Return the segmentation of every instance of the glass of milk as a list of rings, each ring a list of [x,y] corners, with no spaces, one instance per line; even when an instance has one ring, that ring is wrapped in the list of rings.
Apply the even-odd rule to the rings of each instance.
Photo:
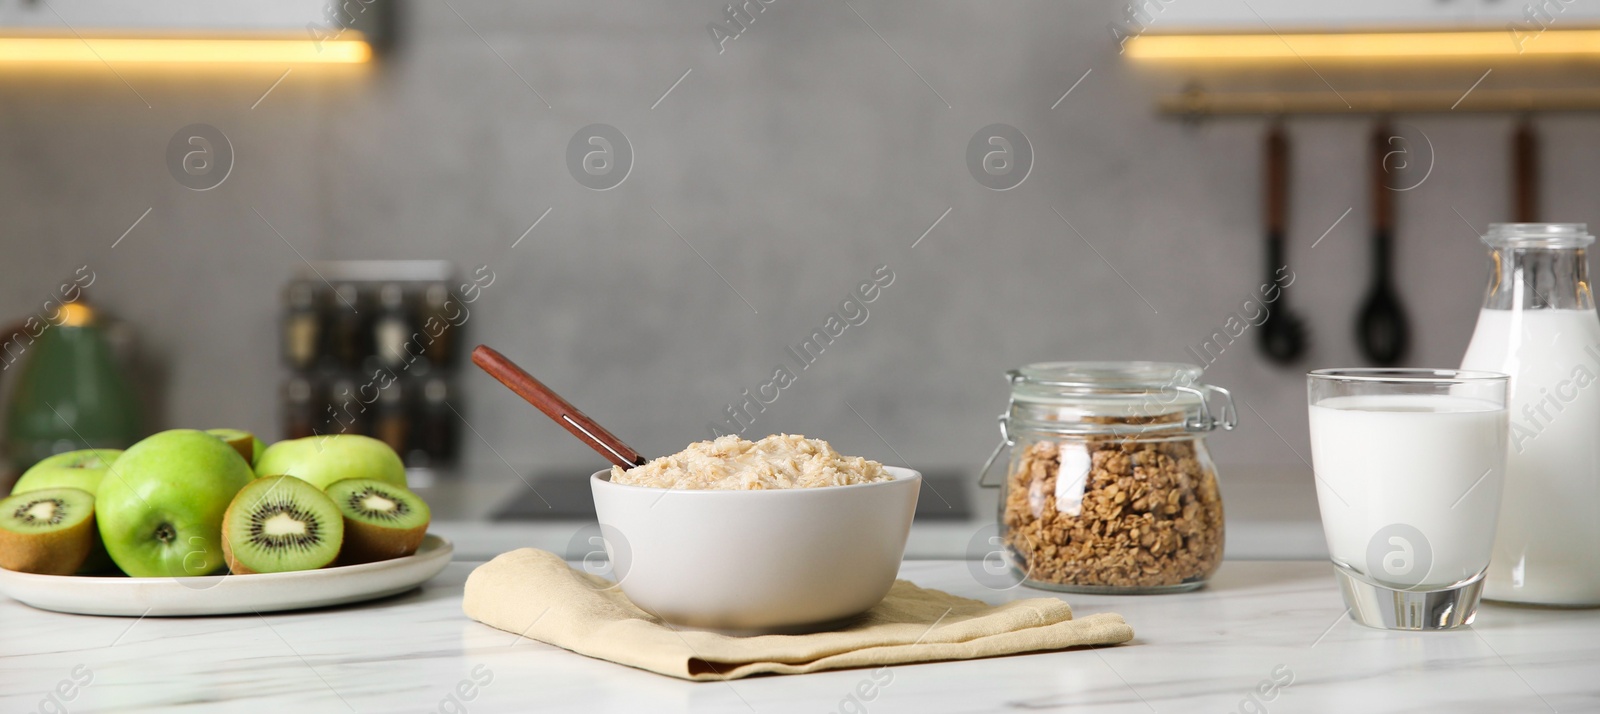
[[[1308,373],[1309,428],[1319,506],[1326,540],[1346,604],[1357,622],[1384,629],[1428,630],[1457,628],[1473,622],[1492,551],[1506,467],[1508,430],[1508,376],[1498,372],[1422,369],[1327,369]]]

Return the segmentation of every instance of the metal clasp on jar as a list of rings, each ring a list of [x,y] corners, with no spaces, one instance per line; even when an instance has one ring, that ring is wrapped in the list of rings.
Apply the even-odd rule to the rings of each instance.
[[[1200,407],[1199,413],[1196,417],[1186,421],[1185,426],[1189,431],[1208,432],[1220,427],[1224,430],[1231,430],[1237,426],[1237,412],[1229,390],[1212,385],[1201,384],[1197,387],[1184,385],[1173,385],[1173,389],[1194,395],[1198,398]],[[1224,401],[1218,411],[1219,417],[1213,418],[1210,406],[1210,397],[1219,394]]]

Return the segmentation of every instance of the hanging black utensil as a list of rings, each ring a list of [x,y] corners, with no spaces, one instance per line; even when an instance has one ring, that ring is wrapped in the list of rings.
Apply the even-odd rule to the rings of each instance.
[[[1263,286],[1274,286],[1281,279],[1278,271],[1286,267],[1286,240],[1288,181],[1288,145],[1281,123],[1275,121],[1268,130],[1265,143],[1264,168],[1266,241],[1266,271]],[[1263,306],[1269,311],[1258,329],[1257,343],[1260,350],[1270,361],[1285,365],[1298,358],[1306,349],[1306,329],[1302,320],[1290,310],[1286,293],[1280,286],[1275,303]]]
[[[1371,178],[1373,231],[1371,248],[1372,282],[1358,315],[1357,328],[1358,345],[1362,353],[1370,362],[1383,366],[1394,365],[1404,357],[1409,345],[1409,328],[1405,313],[1393,284],[1392,268],[1393,238],[1393,205],[1395,190],[1388,185],[1390,163],[1398,169],[1403,167],[1408,147],[1404,146],[1405,138],[1395,135],[1386,122],[1380,122],[1372,134]],[[1391,160],[1397,153],[1400,158]]]
[[[1524,116],[1513,136],[1513,150],[1514,220],[1520,223],[1538,222],[1538,138],[1530,118]]]

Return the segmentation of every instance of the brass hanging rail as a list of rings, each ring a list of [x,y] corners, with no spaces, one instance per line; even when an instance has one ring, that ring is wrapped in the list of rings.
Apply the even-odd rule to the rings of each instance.
[[[1481,89],[1464,93],[1456,90],[1382,91],[1369,90],[1274,92],[1216,92],[1195,89],[1158,98],[1158,109],[1163,114],[1193,117],[1240,115],[1323,114],[1487,112],[1525,113],[1532,112],[1577,112],[1600,111],[1600,89],[1489,90]]]

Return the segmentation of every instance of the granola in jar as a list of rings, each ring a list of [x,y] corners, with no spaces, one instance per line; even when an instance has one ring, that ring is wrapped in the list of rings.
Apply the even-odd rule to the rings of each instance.
[[[1204,393],[1192,386],[1198,367],[1142,363],[1074,363],[1031,366],[1013,374],[1013,404],[1006,423],[1013,452],[1001,504],[1001,530],[1013,564],[1031,587],[1092,592],[1171,592],[1201,587],[1220,565],[1224,540],[1223,508],[1214,467],[1205,446],[1203,432],[1232,423],[1228,407],[1221,422],[1212,418]],[[1156,381],[1152,374],[1172,369],[1188,377],[1178,382],[1194,392]],[[1017,388],[1032,375],[1030,389]],[[1181,396],[1165,399],[1163,389]],[[1143,391],[1134,387],[1152,381]]]

